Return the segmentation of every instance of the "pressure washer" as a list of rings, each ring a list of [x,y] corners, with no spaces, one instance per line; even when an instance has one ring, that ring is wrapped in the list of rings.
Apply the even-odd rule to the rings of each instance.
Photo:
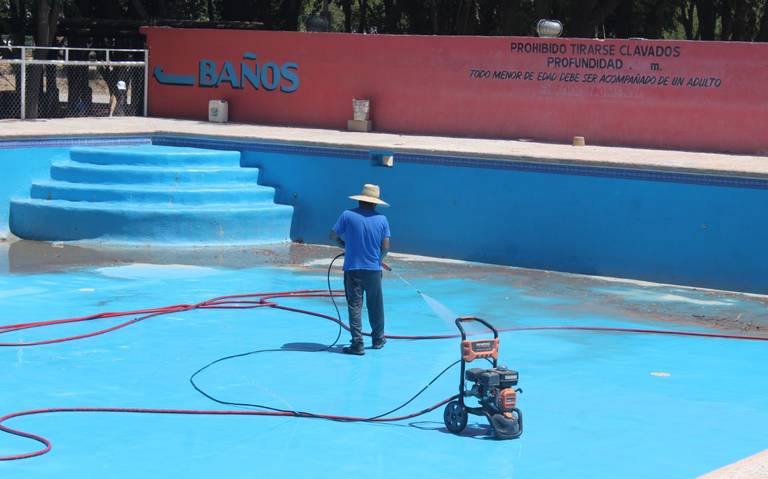
[[[468,421],[468,414],[478,415],[486,417],[497,439],[514,439],[520,437],[523,431],[523,416],[517,405],[517,394],[523,391],[517,387],[519,376],[518,372],[498,365],[499,334],[497,329],[487,321],[476,317],[465,316],[456,319],[455,323],[461,335],[461,366],[458,398],[448,403],[444,410],[444,423],[449,431],[458,434],[464,430]],[[469,340],[462,323],[478,322],[493,332],[493,339]],[[485,369],[479,368],[466,369],[466,364],[477,359],[484,359],[492,363],[492,368]],[[465,397],[476,397],[480,406],[471,407],[466,404]],[[471,383],[471,387],[467,388],[467,383]]]
[[[498,355],[499,337],[498,330],[486,320],[469,316],[457,317],[446,306],[416,289],[417,293],[424,299],[435,314],[442,318],[453,320],[461,335],[461,367],[458,399],[448,403],[444,411],[444,422],[449,431],[458,434],[464,430],[468,421],[468,414],[482,415],[486,417],[497,439],[514,439],[521,436],[523,428],[522,413],[516,406],[518,393],[523,391],[517,387],[519,375],[517,371],[498,366]],[[461,323],[479,322],[491,331],[494,337],[490,340],[467,340],[465,330]],[[486,359],[494,366],[488,369],[474,368],[466,370],[466,364],[477,359]],[[465,403],[464,397],[477,397],[480,406],[470,407]],[[389,266],[383,263],[383,267],[394,274],[409,287],[414,287]],[[473,383],[470,388],[466,387],[467,382]]]

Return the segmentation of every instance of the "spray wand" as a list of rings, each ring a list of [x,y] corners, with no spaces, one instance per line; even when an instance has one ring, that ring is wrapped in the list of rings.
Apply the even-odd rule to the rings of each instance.
[[[393,270],[391,266],[384,262],[381,263],[381,264],[383,268],[387,271],[392,273],[405,284],[409,287],[413,289],[415,289],[418,294],[423,294],[420,290],[416,288],[396,271]]]

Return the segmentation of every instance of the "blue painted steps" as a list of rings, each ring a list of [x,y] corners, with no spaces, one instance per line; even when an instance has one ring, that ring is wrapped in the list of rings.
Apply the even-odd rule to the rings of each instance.
[[[32,182],[30,198],[11,200],[10,229],[19,238],[52,241],[97,241],[106,243],[195,245],[258,244],[288,241],[293,210],[291,206],[274,204],[274,188],[258,185],[258,170],[254,168],[240,168],[240,152],[148,145],[103,148],[78,147],[71,149],[69,160],[55,161],[51,166],[51,179]]]
[[[247,183],[199,184],[186,185],[150,184],[107,184],[77,183],[47,180],[33,182],[31,188],[31,198],[36,199],[101,202],[114,201],[162,203],[173,204],[197,204],[226,203],[235,204],[255,202],[271,202],[274,198],[274,188]]]
[[[56,161],[51,166],[51,178],[55,180],[73,182],[121,184],[126,183],[204,183],[214,180],[220,182],[256,182],[258,178],[258,170],[251,168],[245,169],[238,166],[195,166],[187,167],[183,165],[165,166],[119,165],[106,165],[84,164],[72,161]]]

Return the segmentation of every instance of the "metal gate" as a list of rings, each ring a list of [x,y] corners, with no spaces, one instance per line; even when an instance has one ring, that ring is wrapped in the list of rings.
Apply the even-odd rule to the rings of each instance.
[[[143,49],[113,49],[46,47],[0,47],[0,118],[27,119],[102,116],[146,116],[147,110],[148,51]]]

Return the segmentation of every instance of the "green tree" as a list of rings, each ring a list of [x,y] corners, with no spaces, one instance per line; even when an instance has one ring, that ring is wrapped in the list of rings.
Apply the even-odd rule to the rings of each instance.
[[[768,9],[766,0],[679,0],[676,7],[677,11],[675,19],[678,25],[682,27],[683,35],[670,35],[674,37],[681,37],[692,40],[753,41],[766,41],[768,32]]]

